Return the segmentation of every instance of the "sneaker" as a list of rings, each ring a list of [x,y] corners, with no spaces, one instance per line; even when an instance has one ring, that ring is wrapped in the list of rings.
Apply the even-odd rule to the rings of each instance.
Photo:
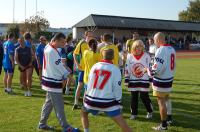
[[[149,111],[146,116],[147,119],[152,119],[153,117],[153,112],[149,113]]]
[[[29,91],[28,90],[27,95],[28,97],[32,96],[31,92]]]
[[[49,130],[54,131],[56,129],[52,126],[44,125],[40,125],[39,124],[38,129],[45,130]]]
[[[159,125],[155,127],[152,127],[153,130],[158,131],[167,130],[167,127],[163,127],[162,124]]]
[[[7,93],[7,88],[4,88],[4,92]]]
[[[172,125],[173,121],[172,119],[167,119],[167,123],[169,126]]]
[[[137,115],[131,115],[130,120],[135,120],[137,117]]]
[[[72,110],[79,109],[79,106],[76,104],[74,104],[72,108]]]
[[[78,128],[74,128],[70,126],[68,127],[63,129],[63,132],[79,132],[79,129]]]

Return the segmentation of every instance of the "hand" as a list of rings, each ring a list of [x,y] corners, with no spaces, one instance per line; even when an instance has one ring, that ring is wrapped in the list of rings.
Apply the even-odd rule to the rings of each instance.
[[[145,73],[147,73],[148,68],[144,68],[143,71]]]
[[[21,70],[24,70],[26,68],[24,66],[20,66]]]

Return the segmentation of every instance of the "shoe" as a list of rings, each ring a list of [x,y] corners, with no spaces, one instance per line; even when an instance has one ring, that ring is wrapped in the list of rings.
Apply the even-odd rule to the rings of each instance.
[[[130,120],[135,120],[137,117],[137,115],[131,115]]]
[[[49,130],[54,131],[56,129],[52,126],[44,125],[40,125],[39,124],[38,129],[45,130]]]
[[[24,96],[27,97],[28,96],[28,92],[26,91],[25,90]]]
[[[32,96],[31,92],[29,91],[28,90],[27,95],[28,97]]]
[[[79,132],[79,129],[78,128],[74,128],[70,126],[68,127],[63,129],[63,132]]]
[[[173,120],[171,119],[167,119],[167,123],[169,126],[173,124]]]
[[[4,87],[4,92],[7,93],[8,92],[6,87],[5,89]]]
[[[72,110],[79,109],[80,109],[79,105],[75,104],[74,104],[72,108]]]
[[[147,119],[152,119],[153,117],[153,112],[149,113],[149,111],[146,116]]]
[[[157,131],[168,130],[167,127],[163,127],[162,124],[159,125],[155,127],[152,127],[153,130]]]

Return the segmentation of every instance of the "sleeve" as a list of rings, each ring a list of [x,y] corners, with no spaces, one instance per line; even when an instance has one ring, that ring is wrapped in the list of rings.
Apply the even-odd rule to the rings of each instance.
[[[129,55],[128,55],[125,66],[125,77],[124,84],[127,85],[128,85],[130,77],[130,71],[129,64],[130,66],[129,61]]]
[[[50,58],[52,58],[53,64],[55,66],[53,66],[56,70],[57,71],[62,75],[63,80],[67,79],[67,77],[70,73],[71,72],[67,70],[64,66],[59,55],[57,54],[58,55],[53,54],[52,53]]]
[[[122,99],[121,101],[122,97],[122,89],[121,84],[122,78],[121,77],[121,73],[118,67],[115,71],[114,75],[113,79],[114,78],[113,84],[114,82],[113,86],[113,90],[116,101],[117,101],[121,104]]]
[[[160,73],[164,68],[165,61],[165,57],[163,53],[163,51],[162,53],[160,49],[158,49],[155,55],[154,62],[154,63],[152,67],[151,73],[152,75],[159,74],[160,74]]]
[[[39,44],[36,48],[36,56],[39,57],[40,57],[41,51]]]
[[[116,51],[115,55],[114,64],[116,64],[118,67],[119,63],[119,52],[117,47],[115,45],[115,53]]]
[[[76,55],[79,55],[80,54],[80,50],[82,41],[80,41],[77,45],[74,51],[75,56]]]

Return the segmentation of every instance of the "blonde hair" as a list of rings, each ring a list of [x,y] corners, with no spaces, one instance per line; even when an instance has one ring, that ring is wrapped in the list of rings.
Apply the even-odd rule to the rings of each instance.
[[[145,48],[144,44],[142,40],[137,40],[135,41],[134,41],[132,46],[131,49],[132,53],[135,54],[135,51],[137,47],[141,47],[143,52],[145,49]]]

